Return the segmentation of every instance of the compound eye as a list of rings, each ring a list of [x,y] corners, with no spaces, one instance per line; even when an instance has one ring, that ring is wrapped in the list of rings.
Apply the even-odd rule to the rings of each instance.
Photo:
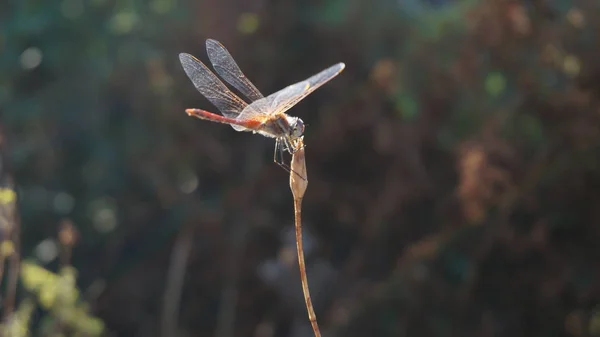
[[[299,118],[295,124],[294,129],[295,134],[299,135],[299,136],[303,134],[305,128],[304,125],[303,121],[300,119]]]

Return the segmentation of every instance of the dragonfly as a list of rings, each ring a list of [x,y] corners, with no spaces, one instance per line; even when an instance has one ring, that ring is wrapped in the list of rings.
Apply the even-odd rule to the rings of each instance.
[[[199,92],[220,111],[222,115],[196,108],[185,109],[188,115],[201,119],[229,125],[235,130],[257,133],[267,137],[275,139],[274,162],[289,172],[291,168],[283,162],[284,151],[293,154],[304,146],[302,140],[305,129],[305,125],[302,119],[286,114],[287,111],[315,90],[339,74],[345,67],[345,63],[338,63],[304,80],[288,86],[266,97],[255,86],[243,73],[227,49],[219,42],[210,38],[206,42],[207,55],[216,73],[246,98],[242,99],[228,88],[206,65],[192,55],[185,53],[179,54],[179,58],[185,72]]]

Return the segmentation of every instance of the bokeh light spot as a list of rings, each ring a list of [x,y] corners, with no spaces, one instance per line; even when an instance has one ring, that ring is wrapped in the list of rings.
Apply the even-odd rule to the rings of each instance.
[[[52,239],[45,239],[36,246],[35,251],[36,256],[40,261],[44,263],[48,263],[55,259],[58,255],[58,247],[56,241]]]
[[[506,80],[503,74],[496,72],[488,74],[485,80],[485,88],[488,94],[494,97],[501,95],[504,91],[506,86]]]
[[[569,56],[566,56],[563,62],[563,69],[565,73],[569,76],[574,77],[578,75],[580,70],[580,63],[577,57],[576,57],[572,55],[567,55]]]
[[[183,193],[188,194],[193,193],[197,188],[199,184],[199,180],[197,176],[190,170],[186,170],[182,172],[181,172],[178,177],[179,184],[179,188]]]
[[[138,22],[138,18],[136,14],[132,12],[124,11],[118,13],[114,15],[110,22],[110,28],[113,33],[119,35],[128,33],[132,31]]]
[[[42,61],[43,57],[42,51],[36,47],[29,47],[23,52],[20,57],[20,63],[23,69],[30,70],[34,69],[40,65]]]
[[[407,94],[402,94],[397,97],[396,102],[396,108],[402,118],[403,119],[409,121],[414,119],[417,117],[419,110],[418,103],[411,95]]]
[[[244,13],[239,16],[237,27],[239,32],[246,34],[251,34],[256,32],[259,26],[259,18],[257,14],[253,13]]]
[[[75,201],[73,197],[69,194],[64,192],[61,192],[56,194],[53,200],[53,204],[54,210],[58,213],[62,214],[66,214],[70,213],[74,206]]]
[[[568,11],[567,15],[567,19],[574,27],[578,28],[582,28],[585,24],[585,19],[584,15],[582,11],[576,8],[573,8]]]
[[[94,217],[94,226],[98,232],[104,233],[108,233],[112,231],[116,228],[117,222],[115,211],[109,208],[99,210]]]
[[[10,256],[15,252],[15,249],[14,244],[12,241],[8,240],[5,240],[0,243],[0,254],[5,257]]]
[[[92,219],[93,225],[96,230],[101,233],[108,233],[112,231],[116,228],[117,224],[117,213],[116,215],[117,207],[115,202],[112,198],[106,197],[97,199],[90,203],[88,210],[89,214]]]

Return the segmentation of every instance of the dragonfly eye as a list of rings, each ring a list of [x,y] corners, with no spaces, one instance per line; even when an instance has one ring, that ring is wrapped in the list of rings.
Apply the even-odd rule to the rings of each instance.
[[[303,122],[302,120],[298,118],[294,124],[293,126],[292,135],[296,137],[299,137],[303,135],[305,127]]]

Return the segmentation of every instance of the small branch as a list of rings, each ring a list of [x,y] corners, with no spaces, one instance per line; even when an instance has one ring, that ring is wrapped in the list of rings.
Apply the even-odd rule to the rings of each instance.
[[[2,319],[5,323],[11,318],[14,306],[19,269],[19,258],[18,254],[19,238],[19,220],[17,214],[17,198],[7,156],[7,143],[4,131],[0,124],[0,286],[2,286],[4,278],[5,272],[4,268],[7,260],[9,265],[7,273],[6,297],[3,301]]]
[[[217,325],[215,336],[220,337],[229,337],[234,336],[234,326],[236,318],[236,310],[238,303],[238,284],[240,276],[240,262],[243,257],[244,250],[246,246],[246,233],[249,227],[241,221],[235,221],[236,225],[231,234],[230,249],[230,254],[225,265],[225,277],[223,289],[221,296]]]
[[[224,262],[223,269],[223,283],[220,300],[214,337],[231,337],[235,335],[235,327],[237,311],[239,299],[240,278],[242,274],[242,266],[248,242],[248,236],[251,226],[247,219],[243,217],[235,216],[228,220],[229,224],[225,230],[230,234],[226,236],[228,254]],[[244,171],[243,176],[248,178],[255,173],[256,167],[262,165],[262,161],[259,156],[249,155],[260,151],[258,143],[251,149],[245,152],[245,160],[248,164]],[[242,206],[239,213],[246,214],[251,211]],[[243,193],[243,199],[246,200],[251,195],[248,193]],[[239,205],[245,205],[249,202],[240,202]]]
[[[14,216],[14,226],[12,232],[12,239],[14,251],[9,258],[8,280],[7,289],[7,294],[5,304],[5,308],[4,317],[5,321],[11,317],[14,310],[18,279],[20,270],[20,253],[19,255],[20,247],[20,223],[17,213]]]
[[[302,288],[308,315],[315,337],[321,336],[311,299],[309,290],[304,257],[302,234],[301,215],[301,206],[303,197],[308,183],[303,140],[301,138],[296,145],[298,149],[292,156],[290,175],[290,186],[294,200],[294,215],[296,243],[298,259]]]
[[[164,337],[177,336],[177,319],[179,312],[179,308],[182,290],[184,282],[188,258],[193,245],[193,236],[189,228],[184,228],[180,233],[175,242],[171,255],[170,265],[167,274],[166,288],[163,299],[163,307],[161,329],[161,335]]]
[[[304,295],[305,302],[308,313],[309,320],[312,326],[315,336],[315,337],[319,337],[321,336],[311,299],[309,290],[307,277],[304,256],[302,239],[301,216],[301,205],[302,199],[294,199],[295,217],[295,222],[296,242],[298,258],[302,288]]]

